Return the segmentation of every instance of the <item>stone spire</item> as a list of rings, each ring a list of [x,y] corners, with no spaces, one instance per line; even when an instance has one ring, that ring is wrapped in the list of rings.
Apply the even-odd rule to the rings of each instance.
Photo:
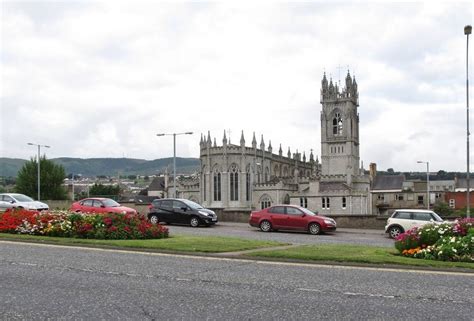
[[[260,148],[263,152],[265,149],[265,145],[263,137],[263,135],[262,133],[261,138]]]
[[[310,156],[310,162],[313,162],[314,161],[314,157],[313,152],[311,149]]]
[[[242,132],[240,142],[241,147],[245,147],[245,142],[243,129]]]
[[[257,143],[255,135],[255,131],[253,134],[252,144],[252,148],[256,149]]]
[[[207,143],[208,147],[211,147],[212,143],[210,133],[210,131],[208,131]]]
[[[217,147],[216,140],[215,136],[214,139],[213,147]]]
[[[224,130],[223,140],[223,144],[224,146],[228,144],[227,143],[226,131]]]
[[[290,147],[288,147],[288,151],[287,156],[290,160],[291,158],[291,156]]]
[[[272,153],[272,148],[271,141],[270,139],[268,149],[269,153]]]
[[[280,143],[279,152],[279,156],[282,156],[282,148]]]
[[[303,162],[306,162],[306,156],[304,151],[303,156]]]

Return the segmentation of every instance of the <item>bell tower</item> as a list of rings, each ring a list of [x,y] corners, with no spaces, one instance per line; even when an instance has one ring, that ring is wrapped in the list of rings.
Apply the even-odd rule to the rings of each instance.
[[[323,75],[321,91],[321,101],[322,106],[321,117],[321,172],[322,176],[335,175],[347,175],[345,176],[359,175],[359,164],[360,160],[359,153],[359,117],[357,109],[359,105],[358,100],[358,92],[357,83],[354,76],[352,79],[349,70],[345,79],[345,88],[340,91],[336,83],[333,84],[332,78],[328,81],[325,74]]]

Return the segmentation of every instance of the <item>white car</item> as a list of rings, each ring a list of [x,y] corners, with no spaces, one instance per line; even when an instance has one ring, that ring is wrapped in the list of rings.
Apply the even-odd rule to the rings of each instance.
[[[8,208],[23,208],[29,210],[36,210],[40,211],[45,210],[49,210],[49,206],[47,204],[37,201],[33,200],[33,199],[23,194],[11,193],[2,193],[0,196],[0,208],[4,210]]]
[[[430,210],[404,209],[395,210],[395,211],[392,215],[387,221],[385,228],[385,233],[388,233],[390,237],[395,239],[401,234],[410,229],[414,227],[420,227],[426,224],[431,223],[442,223],[443,219],[439,215],[434,212]]]

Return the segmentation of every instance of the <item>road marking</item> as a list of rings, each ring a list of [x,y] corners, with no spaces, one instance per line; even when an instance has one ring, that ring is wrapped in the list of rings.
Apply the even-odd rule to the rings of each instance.
[[[470,272],[433,271],[431,270],[414,270],[399,268],[373,267],[336,265],[311,263],[287,262],[281,262],[257,260],[218,257],[183,254],[178,254],[162,253],[138,251],[115,249],[97,248],[76,246],[45,244],[33,243],[25,242],[0,240],[0,243],[15,244],[21,244],[31,246],[57,248],[67,249],[86,250],[100,252],[108,252],[129,254],[153,256],[168,257],[175,257],[188,259],[213,261],[236,262],[248,263],[267,265],[299,267],[316,268],[325,268],[347,270],[364,270],[377,271],[394,272],[420,274],[448,275],[459,276],[465,276],[474,277],[474,273]]]

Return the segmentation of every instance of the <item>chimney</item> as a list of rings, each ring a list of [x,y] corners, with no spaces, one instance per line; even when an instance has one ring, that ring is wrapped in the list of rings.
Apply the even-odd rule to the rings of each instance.
[[[377,168],[376,163],[370,163],[369,168],[369,173],[371,182],[372,180],[373,182],[377,174]]]

